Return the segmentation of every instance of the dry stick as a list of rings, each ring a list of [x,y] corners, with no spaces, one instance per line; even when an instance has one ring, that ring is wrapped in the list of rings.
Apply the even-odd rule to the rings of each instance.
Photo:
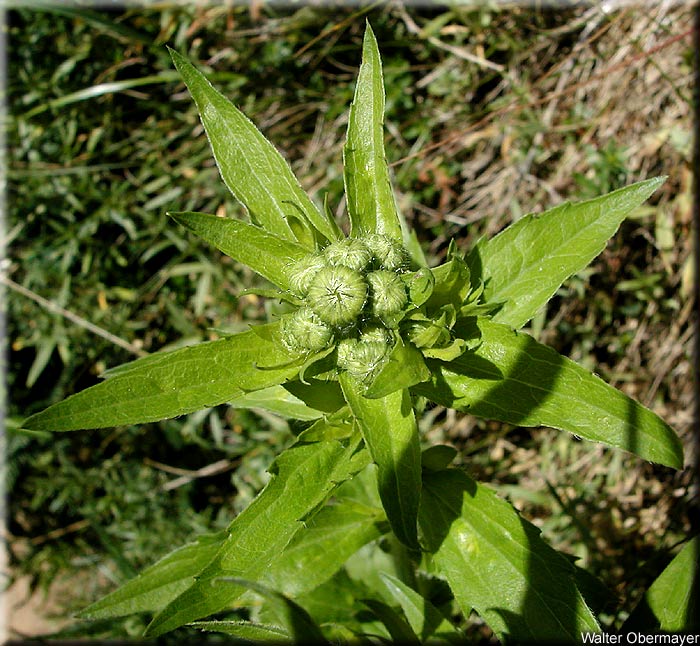
[[[30,539],[30,543],[35,546],[40,545],[48,541],[63,537],[68,534],[77,532],[89,526],[90,521],[86,519],[82,519],[64,527],[53,530],[43,535]]]
[[[674,43],[691,35],[695,29],[691,28],[682,33],[672,37],[652,48],[618,63],[598,74],[564,89],[550,93],[540,99],[530,102],[530,107],[536,107],[554,99],[567,95],[593,82],[604,78],[611,73],[627,66],[641,59],[649,57]],[[416,152],[406,156],[390,164],[391,167],[396,166],[416,157],[421,157],[429,152],[459,139],[466,134],[483,126],[497,118],[515,110],[521,105],[518,101],[513,101],[508,105],[487,115],[466,129],[459,131],[439,141],[429,145]]]
[[[197,478],[208,477],[221,473],[234,468],[237,462],[227,459],[223,459],[191,472],[189,475],[184,475],[173,480],[165,484],[162,488],[163,491],[169,491],[186,484]]]
[[[77,315],[46,299],[17,283],[5,275],[0,274],[0,281],[14,291],[28,298],[47,310],[52,313],[62,316],[77,325],[140,357],[149,355],[148,353]]]

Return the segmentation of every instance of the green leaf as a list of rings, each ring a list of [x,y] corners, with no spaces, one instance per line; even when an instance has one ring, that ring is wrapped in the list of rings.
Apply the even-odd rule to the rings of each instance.
[[[309,255],[307,249],[296,243],[273,234],[257,226],[232,218],[224,218],[198,212],[168,212],[170,217],[233,259],[245,264],[283,290],[290,290],[289,278],[289,265]]]
[[[420,642],[407,621],[401,614],[388,605],[380,601],[373,599],[364,599],[363,602],[384,625],[389,633],[393,642],[400,644],[409,644],[417,646]]]
[[[424,304],[430,297],[435,285],[435,277],[432,271],[426,267],[422,267],[417,270],[409,274],[404,274],[405,280],[409,289],[410,299],[414,306],[418,307]]]
[[[426,307],[432,309],[438,308],[443,305],[454,305],[456,309],[462,304],[471,289],[470,270],[464,259],[457,252],[453,241],[448,251],[449,261],[431,270],[435,280],[434,287],[430,296],[426,303]]]
[[[192,622],[190,625],[200,630],[208,632],[217,632],[232,635],[245,642],[284,643],[292,641],[290,635],[283,629],[277,626],[262,624],[258,624],[246,621],[240,621],[223,620],[219,621],[212,621]]]
[[[127,92],[135,88],[151,85],[175,82],[179,80],[177,72],[173,71],[164,71],[158,74],[135,78],[96,84],[61,96],[38,105],[29,110],[24,114],[24,118],[28,120],[48,110],[56,110],[75,103],[119,92]],[[225,72],[212,75],[221,80],[225,80],[242,86],[246,81],[245,76]],[[117,25],[114,21],[110,20],[111,25]]]
[[[402,232],[394,195],[391,185],[384,147],[384,117],[385,99],[380,56],[376,39],[368,23],[363,42],[363,57],[358,76],[354,99],[350,109],[347,136],[343,153],[345,189],[352,237],[360,237],[369,233],[380,233],[402,241]]]
[[[207,79],[180,54],[170,48],[170,54],[177,69],[187,86],[196,104],[223,179],[232,193],[250,212],[252,220],[270,232],[290,240],[297,239],[288,220],[302,217],[314,227],[326,238],[332,241],[340,238],[339,230],[333,220],[320,213],[303,190],[283,157],[246,116],[237,109],[231,102],[211,86]]]
[[[418,549],[417,530],[417,517],[421,486],[421,463],[419,437],[410,395],[407,389],[397,391],[378,399],[368,399],[362,395],[363,388],[360,382],[347,373],[341,373],[340,383],[349,406],[357,420],[372,459],[378,468],[379,492],[389,522],[398,539],[412,549]]]
[[[310,378],[306,378],[306,384],[299,381],[292,381],[285,383],[284,387],[293,395],[304,402],[313,409],[328,413],[333,413],[346,404],[341,390],[336,380],[328,381]]]
[[[359,637],[368,635],[374,626],[369,625],[367,612],[363,604],[359,600],[368,596],[371,592],[363,582],[350,579],[345,570],[341,569],[338,573],[327,582],[310,592],[296,599],[314,618],[317,622],[323,625],[325,634],[334,639],[331,635],[334,630],[337,634],[339,629],[346,633],[344,638],[334,638],[338,644],[353,644]],[[378,627],[383,636],[386,632],[382,626],[371,618],[371,622]],[[356,635],[347,635],[348,630],[353,631]]]
[[[423,451],[421,455],[422,468],[432,471],[439,471],[449,466],[452,462],[458,453],[457,449],[448,445],[432,445]]]
[[[348,558],[364,545],[382,535],[382,522],[385,518],[382,510],[374,507],[369,507],[350,500],[342,500],[322,508],[293,539],[282,554],[273,562],[265,576],[264,581],[269,586],[293,597],[310,591],[329,580],[343,565]]]
[[[504,305],[494,316],[494,321],[506,324],[515,329],[522,327],[554,294],[565,279],[584,268],[604,249],[607,240],[614,235],[624,218],[635,208],[641,204],[664,182],[666,178],[655,178],[640,182],[594,199],[575,204],[566,203],[540,214],[530,214],[520,219],[492,239],[478,244],[470,254],[468,260],[472,273],[485,282],[485,298],[487,302],[505,301]]]
[[[334,494],[335,500],[347,500],[355,502],[365,507],[381,508],[381,501],[379,494],[377,468],[374,463],[370,463],[367,467],[357,474],[351,479],[340,485]]]
[[[265,325],[269,339],[262,338],[259,332],[253,330],[214,341],[147,356],[123,367],[107,380],[72,396],[23,421],[23,427],[32,430],[65,431],[151,422],[174,417],[227,402],[247,391],[265,388],[282,382],[294,376],[300,368],[290,364],[289,354],[278,339],[278,323]],[[263,361],[287,365],[279,368],[258,369],[257,365]]]
[[[78,614],[80,618],[93,620],[117,617],[136,613],[157,611],[165,606],[193,583],[195,578],[214,557],[227,535],[226,531],[199,536],[196,542],[177,549],[146,569],[136,577],[105,597],[87,607]]]
[[[342,441],[350,437],[355,430],[351,421],[348,419],[349,413],[347,406],[345,406],[336,413],[326,416],[318,420],[302,432],[298,437],[298,441],[303,442],[312,442],[334,440]]]
[[[468,349],[468,343],[466,340],[459,338],[455,338],[448,344],[442,347],[438,347],[426,348],[422,350],[422,353],[425,358],[432,358],[447,362],[452,361],[462,355]]]
[[[202,571],[193,585],[172,601],[155,617],[147,629],[147,634],[156,636],[219,611],[227,607],[245,591],[244,587],[233,585],[222,586],[216,581],[223,576],[231,576],[254,580],[262,579],[270,566],[280,555],[302,526],[328,498],[338,485],[368,464],[368,452],[361,450],[361,438],[357,435],[346,446],[334,440],[305,444],[297,443],[285,451],[276,459],[271,468],[272,478],[260,495],[230,524],[228,537],[210,564]]]
[[[305,609],[284,595],[268,587],[255,582],[236,577],[223,577],[217,581],[223,584],[233,585],[237,588],[242,587],[252,590],[266,599],[280,622],[284,625],[294,643],[303,644],[328,644],[317,624]]]
[[[319,419],[323,413],[308,406],[281,385],[276,385],[264,389],[245,393],[232,399],[227,402],[231,407],[245,409],[256,408],[272,412],[287,418],[309,421]]]
[[[527,334],[514,332],[507,326],[494,323],[486,319],[477,319],[483,341],[475,352],[468,352],[449,364],[432,363],[433,376],[431,381],[417,385],[413,390],[437,403],[489,419],[494,419],[523,426],[546,426],[570,432],[588,440],[599,442],[634,453],[642,458],[675,468],[683,468],[682,445],[674,430],[652,412],[553,349],[539,343]]]
[[[432,603],[397,578],[385,573],[379,573],[381,578],[393,600],[400,605],[407,620],[412,630],[420,639],[423,643],[433,636],[442,641],[463,641],[464,637],[444,616]]]
[[[687,542],[683,548],[652,584],[646,592],[643,598],[622,627],[623,632],[655,633],[659,631],[670,632],[695,632],[700,622],[698,610],[700,606],[699,570],[700,558],[700,537],[696,536]]]
[[[430,378],[430,373],[421,353],[413,344],[405,343],[399,337],[388,358],[372,381],[364,395],[369,398],[381,398],[397,390],[410,387]]]
[[[465,616],[474,608],[502,640],[526,641],[553,640],[580,642],[582,632],[599,632],[599,627],[574,583],[574,568],[569,561],[541,540],[538,529],[520,517],[514,508],[488,488],[473,481],[463,472],[452,469],[425,474],[419,521],[427,549],[432,552],[435,565],[448,582]]]

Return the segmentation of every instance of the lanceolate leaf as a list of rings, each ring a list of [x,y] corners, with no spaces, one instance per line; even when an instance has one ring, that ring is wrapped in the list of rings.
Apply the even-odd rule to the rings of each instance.
[[[445,304],[451,304],[457,307],[461,305],[471,288],[469,269],[464,259],[454,251],[452,245],[448,253],[450,257],[448,261],[432,270],[435,280],[435,284],[431,295],[427,302],[428,308],[436,308]]]
[[[394,643],[415,646],[419,646],[420,642],[410,625],[400,613],[390,606],[380,601],[373,599],[364,599],[363,603],[382,623],[386,628],[390,635]]]
[[[259,332],[250,331],[221,339],[168,352],[153,354],[128,364],[107,380],[72,396],[23,421],[23,427],[32,430],[65,431],[151,422],[174,417],[223,403],[247,391],[260,389],[280,383],[294,376],[299,371],[299,366],[289,366],[290,355],[277,338],[278,323],[265,326],[269,339],[263,339]],[[257,365],[263,361],[288,367],[259,370]]]
[[[420,638],[421,643],[425,643],[432,637],[449,642],[464,643],[464,637],[444,616],[432,603],[397,578],[385,573],[379,574],[393,600],[399,604],[414,633]]]
[[[158,611],[194,583],[194,579],[214,557],[227,535],[226,531],[213,534],[199,536],[196,542],[177,549],[146,569],[137,577],[79,613],[80,617],[86,619],[101,619],[137,613]]]
[[[339,238],[339,231],[334,221],[319,212],[299,184],[287,163],[275,148],[258,130],[252,122],[221,94],[181,55],[174,50],[170,50],[173,61],[196,103],[223,180],[236,198],[248,209],[253,220],[269,231],[289,240],[297,239],[288,220],[303,218],[331,241]]]
[[[290,265],[308,255],[307,249],[296,243],[273,234],[259,227],[231,218],[223,218],[208,214],[192,212],[169,212],[169,216],[232,258],[247,265],[256,272],[284,290],[290,290],[288,277]]]
[[[281,385],[277,385],[260,390],[245,393],[226,402],[232,407],[240,409],[262,409],[282,416],[286,418],[309,421],[319,419],[323,413],[308,406]]]
[[[418,549],[417,530],[417,515],[421,486],[421,458],[418,432],[409,392],[405,389],[397,391],[378,399],[369,399],[363,396],[363,388],[360,382],[347,373],[342,373],[340,379],[341,386],[351,410],[356,418],[373,461],[377,464],[380,496],[391,527],[398,539],[410,548]]]
[[[375,36],[367,24],[363,44],[363,58],[357,81],[354,99],[350,109],[347,137],[344,149],[344,174],[347,206],[351,224],[351,235],[357,237],[373,232],[381,233],[402,241],[402,232],[384,151],[384,117],[385,99],[380,57]]]
[[[279,456],[271,468],[272,478],[261,494],[229,526],[229,536],[212,561],[198,576],[196,582],[161,611],[148,626],[147,633],[155,636],[224,609],[245,591],[245,587],[234,585],[220,585],[216,580],[225,576],[240,577],[251,580],[261,580],[298,531],[302,529],[304,520],[311,516],[327,499],[338,485],[368,464],[367,452],[361,449],[360,437],[355,437],[345,446],[337,441],[325,441],[308,444],[296,444]]]
[[[275,589],[294,597],[312,590],[330,579],[343,565],[347,559],[364,545],[382,535],[382,524],[386,525],[384,514],[381,509],[366,506],[350,500],[341,500],[320,510],[294,538],[281,555],[273,563],[264,578],[266,584]]]
[[[333,413],[346,404],[341,389],[336,381],[328,381],[306,377],[304,383],[300,381],[293,381],[287,382],[284,386],[291,394],[313,409],[329,413]]]
[[[599,442],[634,453],[645,459],[676,468],[683,468],[682,446],[675,432],[655,414],[554,350],[537,342],[529,335],[512,331],[508,326],[494,323],[486,319],[477,319],[483,342],[474,353],[468,352],[449,364],[434,362],[432,380],[416,386],[414,390],[435,402],[483,417],[525,426],[546,426],[567,431],[586,439]]]
[[[494,316],[494,321],[506,324],[516,329],[525,324],[552,296],[565,279],[584,268],[604,249],[606,242],[617,230],[621,222],[633,209],[641,204],[663,183],[665,178],[655,178],[634,184],[600,197],[577,204],[566,203],[544,213],[525,216],[492,239],[478,244],[468,258],[472,273],[486,282],[484,296],[488,302],[505,301],[504,305]]]
[[[670,632],[696,632],[700,622],[700,537],[696,536],[688,542],[652,584],[623,627],[623,632],[654,633],[659,631]]]
[[[427,549],[433,553],[433,559],[438,569],[447,580],[463,612],[468,616],[473,607],[502,640],[512,639],[516,644],[524,641],[555,640],[579,643],[582,632],[599,632],[597,623],[574,584],[573,566],[540,538],[539,530],[519,516],[513,507],[488,488],[478,484],[461,471],[452,469],[425,474],[419,520]]]
[[[400,389],[407,388],[426,380],[430,377],[430,372],[426,365],[421,353],[416,347],[409,343],[404,343],[400,337],[388,358],[365,392],[365,396],[371,398],[379,398]]]
[[[242,587],[250,589],[265,598],[279,621],[284,625],[294,643],[299,644],[327,644],[320,628],[305,609],[284,595],[270,588],[251,581],[235,577],[221,577],[220,583],[226,585],[234,585],[238,588]]]
[[[244,643],[253,642],[288,643],[292,643],[290,635],[282,628],[274,625],[258,624],[246,621],[240,621],[222,620],[220,621],[212,621],[194,622],[190,625],[200,630],[208,632],[217,632],[231,635],[236,637]]]

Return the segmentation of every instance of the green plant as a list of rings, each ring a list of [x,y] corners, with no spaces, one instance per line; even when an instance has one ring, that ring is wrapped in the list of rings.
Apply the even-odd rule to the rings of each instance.
[[[368,27],[343,156],[350,237],[304,193],[283,158],[243,115],[176,51],[171,56],[196,102],[224,182],[250,213],[251,222],[192,212],[170,213],[171,217],[239,262],[245,263],[276,287],[255,292],[284,302],[288,308],[280,320],[200,345],[145,357],[108,371],[103,382],[26,419],[22,427],[35,431],[65,431],[162,420],[231,401],[296,416],[301,408],[314,419],[272,464],[270,483],[225,531],[207,535],[175,551],[81,614],[93,620],[140,612],[156,612],[147,634],[158,635],[187,624],[248,639],[347,640],[359,637],[405,641],[462,639],[459,626],[450,621],[458,610],[466,620],[473,609],[501,639],[579,639],[582,632],[598,632],[596,587],[563,555],[550,548],[512,506],[459,469],[449,467],[456,453],[448,446],[421,447],[415,415],[431,402],[522,426],[548,425],[676,469],[682,466],[682,448],[674,431],[653,413],[555,351],[518,332],[554,294],[564,280],[587,265],[599,253],[627,214],[649,197],[664,179],[651,179],[577,205],[564,204],[542,214],[526,216],[491,240],[482,240],[465,256],[453,245],[444,264],[431,269],[397,211],[384,155],[383,132],[384,90],[377,42]],[[684,611],[681,603],[671,619],[660,618],[663,629],[677,629]],[[657,606],[668,584],[658,586],[652,597]]]

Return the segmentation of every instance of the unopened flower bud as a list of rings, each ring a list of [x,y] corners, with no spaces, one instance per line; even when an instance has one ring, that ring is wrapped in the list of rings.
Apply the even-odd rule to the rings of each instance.
[[[289,283],[293,292],[301,296],[305,296],[313,279],[320,269],[327,265],[323,257],[319,255],[310,255],[296,262],[291,266],[289,276]]]
[[[326,259],[328,264],[334,266],[344,266],[357,271],[363,271],[369,264],[372,257],[372,253],[364,242],[355,238],[347,238],[336,242],[327,247],[323,250],[323,254]]]
[[[284,344],[293,352],[317,352],[326,348],[331,341],[333,334],[331,328],[318,317],[314,312],[307,308],[301,308],[281,318],[281,337]]]
[[[382,270],[368,273],[367,278],[370,288],[372,313],[378,318],[390,317],[400,312],[407,302],[406,286],[399,276],[394,271]]]
[[[315,276],[308,290],[307,299],[308,304],[322,321],[332,326],[344,326],[355,322],[361,313],[367,294],[367,284],[360,273],[345,266],[324,267]]]
[[[383,234],[371,234],[366,238],[366,243],[370,250],[375,260],[377,265],[383,269],[394,271],[402,268],[407,264],[408,254],[400,242]]]

